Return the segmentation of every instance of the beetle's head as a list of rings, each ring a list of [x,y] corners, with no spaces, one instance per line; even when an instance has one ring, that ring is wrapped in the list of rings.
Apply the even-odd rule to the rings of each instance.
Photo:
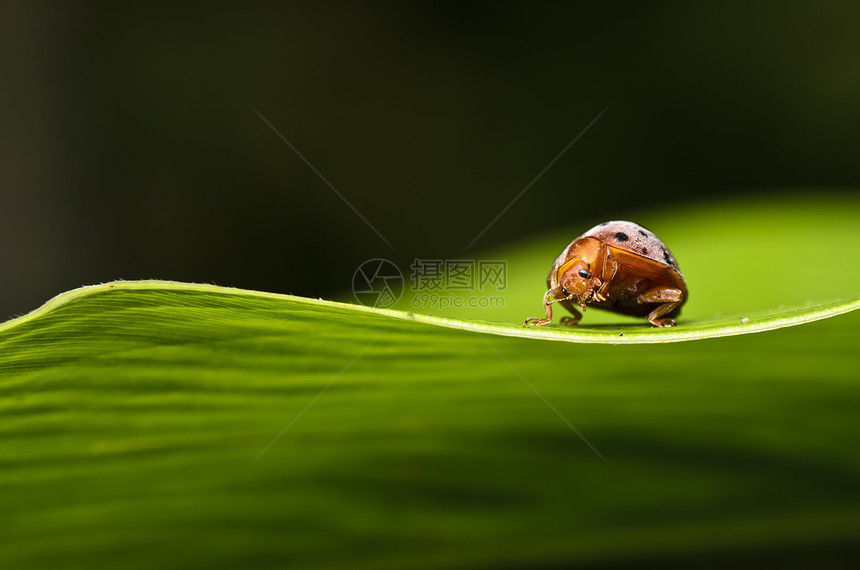
[[[557,280],[560,290],[562,296],[571,300],[582,309],[585,310],[585,304],[591,301],[594,296],[596,281],[592,275],[588,264],[580,258],[576,257],[568,261],[559,268]]]

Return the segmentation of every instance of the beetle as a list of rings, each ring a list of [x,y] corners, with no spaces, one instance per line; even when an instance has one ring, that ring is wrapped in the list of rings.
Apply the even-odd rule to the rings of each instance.
[[[553,320],[552,304],[559,302],[574,316],[562,318],[561,324],[576,325],[583,316],[577,309],[585,311],[587,303],[601,309],[632,316],[646,317],[655,327],[670,327],[676,324],[675,320],[688,297],[687,287],[678,263],[666,245],[653,233],[640,225],[627,221],[608,221],[595,226],[572,241],[555,260],[547,278],[548,289],[544,296],[545,318],[533,317],[525,320],[525,325],[546,325]]]

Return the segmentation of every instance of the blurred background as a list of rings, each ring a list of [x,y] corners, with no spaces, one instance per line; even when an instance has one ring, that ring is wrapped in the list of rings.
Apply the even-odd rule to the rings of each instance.
[[[458,258],[562,226],[582,228],[644,208],[657,209],[761,191],[776,200],[786,188],[860,189],[860,33],[860,5],[847,1],[804,3],[591,3],[389,2],[261,3],[238,5],[34,1],[3,3],[0,26],[3,85],[0,103],[0,319],[24,313],[66,289],[109,280],[154,278],[200,282],[328,298],[350,289],[354,269],[368,258],[385,257],[406,268],[414,258]],[[480,233],[576,137],[591,126],[484,234]],[[376,230],[370,228],[270,126],[278,130]]]

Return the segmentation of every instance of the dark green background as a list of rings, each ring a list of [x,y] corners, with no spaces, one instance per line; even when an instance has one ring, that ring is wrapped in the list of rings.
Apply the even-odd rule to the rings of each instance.
[[[858,5],[851,2],[590,3],[390,2],[255,3],[250,5],[86,2],[67,4],[40,1],[4,4],[0,18],[4,72],[0,138],[0,318],[30,310],[54,294],[78,285],[120,278],[166,278],[317,296],[348,290],[357,264],[381,255],[406,268],[413,258],[454,258],[527,237],[547,227],[584,228],[599,220],[634,216],[636,211],[754,192],[770,193],[777,202],[783,188],[860,188],[860,97]],[[266,116],[397,249],[392,251],[256,116],[253,106]],[[608,112],[464,255],[463,248],[606,106]]]

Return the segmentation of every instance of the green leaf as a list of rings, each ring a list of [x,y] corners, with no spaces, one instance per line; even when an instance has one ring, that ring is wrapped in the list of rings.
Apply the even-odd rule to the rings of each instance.
[[[12,328],[68,304],[78,304],[92,296],[110,294],[114,296],[131,291],[141,292],[141,298],[148,298],[148,292],[196,296],[203,302],[212,296],[235,297],[231,304],[247,302],[242,297],[267,300],[269,310],[280,311],[287,317],[297,314],[314,315],[322,324],[334,320],[365,324],[371,322],[380,330],[387,326],[383,320],[366,321],[366,314],[467,331],[505,336],[587,343],[622,344],[662,343],[704,339],[758,332],[807,323],[845,313],[860,308],[860,299],[815,304],[808,302],[803,306],[748,313],[684,322],[678,326],[660,329],[647,324],[598,326],[588,325],[545,327],[528,327],[518,324],[497,323],[435,316],[407,311],[384,309],[323,300],[206,285],[149,280],[145,281],[116,282],[80,288],[60,295],[32,313],[0,325],[0,331]],[[131,303],[137,302],[133,296]]]
[[[859,243],[849,198],[705,208],[648,222],[680,259],[693,295],[678,329],[653,330],[640,321],[589,311],[581,329],[523,329],[521,320],[540,308],[541,282],[564,237],[556,232],[497,254],[510,262],[505,306],[490,311],[455,309],[431,316],[209,286],[156,282],[118,282],[67,292],[35,312],[0,326],[0,568],[303,567],[384,568],[582,565],[727,566],[754,559],[785,566],[806,559],[827,567],[854,554],[860,531],[860,430],[858,368],[857,266],[849,255]],[[729,335],[817,320],[760,334],[656,345],[638,343]],[[571,334],[630,346],[539,342],[540,335],[567,340]],[[725,260],[748,259],[752,241],[762,258],[742,271]],[[764,221],[744,240],[738,230],[757,214]],[[805,304],[809,299],[851,298],[848,302]],[[731,210],[736,225],[720,223]],[[767,236],[783,249],[765,247]]]

